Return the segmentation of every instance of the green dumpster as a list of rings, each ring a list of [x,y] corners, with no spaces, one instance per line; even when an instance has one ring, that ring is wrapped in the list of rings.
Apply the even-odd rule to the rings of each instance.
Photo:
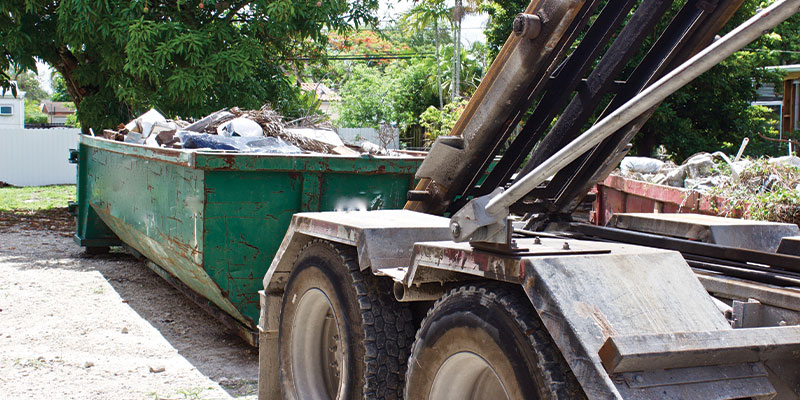
[[[77,230],[75,238],[80,245],[93,249],[122,244],[128,246],[152,262],[151,267],[201,303],[206,302],[209,309],[237,322],[246,331],[255,332],[259,314],[259,300],[257,291],[261,289],[263,277],[288,227],[293,213],[312,211],[401,208],[405,202],[406,191],[414,186],[414,173],[424,159],[419,155],[397,157],[247,154],[212,151],[205,152],[151,148],[82,135],[77,152],[78,174]]]

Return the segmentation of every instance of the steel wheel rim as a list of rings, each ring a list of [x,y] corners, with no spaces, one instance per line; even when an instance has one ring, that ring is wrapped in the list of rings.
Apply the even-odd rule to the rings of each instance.
[[[321,290],[314,288],[304,292],[299,301],[292,324],[290,352],[292,369],[292,377],[298,397],[302,399],[324,400],[340,398],[339,393],[343,388],[341,371],[347,371],[344,362],[344,352],[338,328],[338,321],[328,296]]]
[[[498,400],[505,399],[510,400],[505,388],[495,369],[483,357],[471,352],[459,352],[448,357],[438,370],[431,387],[429,400],[474,400],[485,399]]]

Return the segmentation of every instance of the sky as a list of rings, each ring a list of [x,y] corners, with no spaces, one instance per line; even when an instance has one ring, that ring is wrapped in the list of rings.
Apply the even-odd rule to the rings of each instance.
[[[480,15],[467,15],[462,23],[462,43],[466,45],[478,41],[485,42],[485,38],[483,31],[488,20],[487,15],[484,14]],[[382,22],[398,19],[402,13],[413,7],[414,3],[410,0],[383,0],[380,2],[379,17]],[[451,4],[454,1],[450,0]]]

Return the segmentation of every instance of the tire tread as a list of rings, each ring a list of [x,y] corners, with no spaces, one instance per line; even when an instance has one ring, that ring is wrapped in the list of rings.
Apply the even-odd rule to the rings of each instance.
[[[423,327],[433,316],[439,305],[455,296],[480,296],[481,302],[494,302],[501,306],[514,320],[521,332],[525,333],[537,358],[538,368],[547,387],[542,388],[551,399],[585,399],[586,397],[580,385],[533,308],[527,296],[517,287],[505,284],[492,283],[463,285],[452,289],[438,300],[428,311],[415,337],[408,364],[413,365],[413,356],[420,350],[416,347],[422,343],[420,336]],[[410,367],[406,372],[406,381],[410,376]]]
[[[340,259],[341,265],[345,266],[355,292],[363,323],[365,355],[363,361],[366,374],[364,381],[363,394],[365,399],[398,400],[403,398],[404,381],[406,365],[414,335],[411,311],[406,305],[395,301],[392,297],[391,282],[372,275],[370,271],[362,271],[359,267],[353,247],[330,242],[322,239],[315,239],[306,244],[299,255],[303,254],[308,247],[322,244],[330,247]]]

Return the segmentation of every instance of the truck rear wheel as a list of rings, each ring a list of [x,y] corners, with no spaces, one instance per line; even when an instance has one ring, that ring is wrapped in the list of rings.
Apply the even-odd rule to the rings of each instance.
[[[314,240],[302,250],[287,284],[282,303],[279,332],[279,354],[282,392],[285,399],[402,399],[403,380],[408,353],[413,337],[410,312],[406,306],[394,301],[390,284],[373,276],[370,272],[360,271],[352,249],[322,240]]]
[[[585,397],[577,382],[532,307],[528,298],[517,288],[491,284],[484,286],[465,286],[454,289],[437,302],[429,311],[417,335],[408,365],[405,394],[406,399],[450,400],[507,399],[576,399]]]

